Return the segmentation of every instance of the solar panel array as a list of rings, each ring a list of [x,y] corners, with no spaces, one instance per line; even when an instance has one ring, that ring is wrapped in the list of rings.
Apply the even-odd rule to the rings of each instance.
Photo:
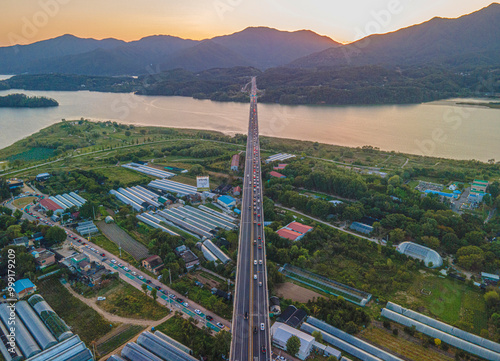
[[[165,179],[159,180],[154,180],[147,185],[151,188],[172,193],[180,197],[184,196],[198,193],[196,187],[173,181]]]
[[[416,330],[433,338],[437,338],[449,345],[460,349],[472,354],[491,361],[500,361],[500,353],[492,351],[488,349],[472,343],[455,336],[449,334],[405,316],[392,311],[384,307],[381,314],[384,317],[400,324],[409,327],[415,326]]]
[[[122,165],[122,167],[140,172],[149,175],[163,179],[166,178],[171,178],[176,175],[175,174],[170,172],[168,172],[151,167],[136,163],[131,163]]]
[[[382,360],[387,361],[403,361],[403,360],[358,338],[347,333],[324,322],[315,318],[310,316],[307,320],[307,323],[333,336],[358,348]]]
[[[462,330],[422,314],[402,307],[389,301],[386,306],[387,309],[407,317],[444,332],[493,351],[500,353],[500,344]]]

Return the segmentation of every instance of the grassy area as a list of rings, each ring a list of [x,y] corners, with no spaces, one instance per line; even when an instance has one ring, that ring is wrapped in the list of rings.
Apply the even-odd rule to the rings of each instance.
[[[78,293],[82,295],[87,298],[92,298],[100,296],[107,294],[119,286],[121,282],[119,279],[111,279],[107,280],[104,280],[99,287],[95,286],[96,287],[89,287],[88,285],[81,283],[76,283],[72,284],[72,288]]]
[[[108,321],[93,309],[71,295],[67,289],[56,278],[52,278],[41,281],[37,285],[40,293],[54,310],[71,328],[74,333],[79,335],[80,337],[87,345],[103,336],[111,330],[117,325],[110,326],[110,322]]]
[[[142,319],[158,320],[168,315],[169,310],[131,285],[121,282],[120,285],[104,294],[107,297],[105,301],[99,303],[99,307],[110,313],[123,317]]]
[[[105,235],[100,235],[91,238],[91,241],[97,245],[103,248],[110,253],[120,258],[120,253],[119,246],[113,242],[109,240]],[[136,260],[128,253],[122,249],[121,254],[121,259],[131,264],[136,265],[138,264]]]
[[[139,172],[133,171],[133,170],[118,166],[114,166],[112,167],[108,167],[96,170],[96,172],[101,174],[107,177],[110,181],[115,182],[113,181],[121,182],[125,184],[140,183],[138,182],[147,183],[156,178],[154,178]]]
[[[38,147],[34,147],[25,151],[11,156],[7,158],[10,162],[17,160],[28,161],[42,161],[54,156],[54,149],[42,148]]]
[[[406,291],[399,291],[393,299],[393,301],[438,318],[444,322],[456,325],[460,327],[479,334],[481,330],[487,328],[487,318],[485,301],[480,292],[460,281],[448,278],[442,278],[432,275],[424,274],[416,277],[412,286]]]
[[[12,205],[13,205],[18,208],[22,209],[23,208],[29,204],[33,202],[33,200],[38,199],[35,197],[25,197],[17,199],[13,201],[12,200]]]
[[[366,330],[362,331],[361,336],[364,338],[393,352],[414,361],[451,361],[454,359],[451,353],[447,355],[440,352],[433,347],[424,348],[421,344],[406,339],[401,329],[399,335],[400,336],[394,336],[390,330],[382,329],[374,326],[370,326]]]
[[[189,295],[189,299],[197,303],[220,316],[227,319],[231,319],[232,315],[232,304],[226,302],[222,299],[212,294],[210,290],[205,288],[201,288],[194,283],[194,280],[188,280],[183,278],[173,283],[171,287],[180,293]]]
[[[137,325],[122,325],[120,331],[108,338],[104,341],[98,344],[96,348],[99,355],[103,356],[106,355],[114,350],[124,344],[131,339],[136,335],[144,330],[144,327]]]
[[[222,279],[211,274],[203,271],[201,271],[200,274],[203,277],[209,279],[211,279],[221,284],[225,284],[227,282]]]

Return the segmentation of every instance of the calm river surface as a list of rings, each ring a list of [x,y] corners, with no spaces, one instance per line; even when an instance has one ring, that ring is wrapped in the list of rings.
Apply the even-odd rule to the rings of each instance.
[[[262,135],[312,141],[353,147],[367,145],[408,153],[459,159],[500,160],[500,110],[471,106],[457,106],[453,100],[448,100],[416,105],[374,106],[288,106],[269,104],[259,104],[260,131]],[[0,96],[23,91],[26,95],[47,96],[57,100],[61,106],[54,108],[32,109],[0,108],[0,149],[64,118],[68,120],[84,118],[95,120],[111,120],[129,124],[203,129],[220,131],[229,134],[247,132],[249,104],[215,102],[184,97],[142,96],[130,94],[103,93],[83,91],[77,92],[31,91],[8,90],[0,92]]]

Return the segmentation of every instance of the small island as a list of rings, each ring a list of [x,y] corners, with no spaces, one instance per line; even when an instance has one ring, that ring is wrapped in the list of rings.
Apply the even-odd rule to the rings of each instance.
[[[0,107],[21,108],[31,108],[54,107],[59,106],[59,103],[54,99],[46,97],[40,97],[36,96],[30,97],[24,94],[17,93],[4,96],[0,96]]]
[[[460,102],[456,104],[459,105],[466,105],[479,106],[486,107],[494,109],[500,109],[500,102],[491,102],[487,103],[473,102]]]

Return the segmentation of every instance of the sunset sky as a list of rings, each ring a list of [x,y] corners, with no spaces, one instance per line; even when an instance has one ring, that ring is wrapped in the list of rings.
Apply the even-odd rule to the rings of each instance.
[[[237,32],[249,26],[266,26],[284,30],[309,29],[342,42],[350,42],[372,33],[385,33],[425,21],[437,16],[454,18],[478,10],[496,1],[488,0],[350,0],[179,0],[21,0],[1,0],[0,21],[0,46],[31,43],[69,33],[80,37],[105,38],[112,37],[129,41],[156,34],[165,34],[194,39],[201,39]]]

